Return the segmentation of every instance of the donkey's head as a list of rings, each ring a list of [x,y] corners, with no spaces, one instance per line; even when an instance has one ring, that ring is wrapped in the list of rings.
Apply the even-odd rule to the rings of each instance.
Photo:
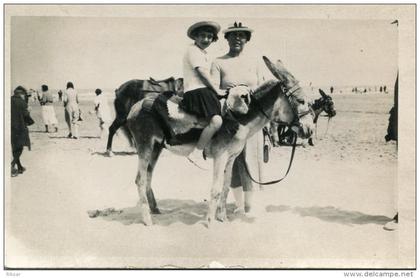
[[[319,92],[321,96],[321,99],[319,100],[322,111],[325,111],[327,114],[330,119],[336,115],[336,111],[334,105],[334,103],[331,96],[327,95],[323,90],[319,89]]]
[[[245,114],[247,113],[249,109],[250,99],[250,95],[251,91],[249,87],[244,85],[240,85],[233,87],[228,90],[228,96],[226,102],[227,107],[233,112],[241,114]]]
[[[298,80],[284,67],[283,63],[279,59],[274,65],[267,57],[263,56],[264,62],[268,68],[272,73],[280,82],[283,91],[288,98],[291,107],[294,112],[294,120],[292,123],[292,130],[296,132],[299,137],[304,138],[308,138],[312,135],[314,128],[313,119],[314,115],[309,104],[309,100],[303,90],[299,85]]]

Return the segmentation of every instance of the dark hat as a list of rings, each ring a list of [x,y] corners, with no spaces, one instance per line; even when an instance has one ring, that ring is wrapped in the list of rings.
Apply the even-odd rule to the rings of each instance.
[[[66,88],[73,88],[74,90],[74,86],[72,82],[68,82]]]
[[[42,91],[46,92],[44,91],[48,91],[48,86],[46,85],[42,85],[42,87],[41,85]]]
[[[248,32],[249,34],[253,32],[253,30],[245,26],[243,26],[241,22],[234,22],[234,24],[223,31],[224,35],[225,34],[232,32],[237,32],[241,31],[244,32]]]
[[[187,33],[188,37],[189,37],[192,39],[194,39],[193,34],[194,30],[201,27],[210,27],[214,29],[216,34],[220,31],[221,28],[219,24],[215,22],[211,21],[202,21],[194,24],[189,27]]]
[[[25,88],[21,86],[19,86],[15,88],[14,93],[16,95],[23,94],[27,94],[27,92]]]
[[[95,90],[95,94],[98,95],[102,93],[102,90],[98,88]]]

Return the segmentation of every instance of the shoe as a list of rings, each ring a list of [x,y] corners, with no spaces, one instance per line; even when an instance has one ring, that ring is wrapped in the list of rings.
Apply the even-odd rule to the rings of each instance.
[[[77,136],[73,136],[70,138],[74,139],[78,139],[78,137]]]
[[[18,176],[19,173],[17,169],[13,168],[11,170],[11,177],[15,177]]]
[[[398,222],[395,220],[393,220],[388,222],[384,225],[383,229],[388,231],[392,231],[397,230],[398,226]]]
[[[67,137],[68,138],[72,138],[72,134],[70,132]]]
[[[203,154],[203,150],[194,149],[194,151],[188,155],[187,159],[198,167],[204,170],[209,170],[210,168],[210,166],[208,162],[204,160]]]
[[[18,170],[17,170],[19,174],[21,174],[26,171],[26,168],[24,167],[20,167],[22,168],[18,168]]]
[[[245,214],[245,210],[244,207],[236,207],[233,212],[234,214],[243,215]]]

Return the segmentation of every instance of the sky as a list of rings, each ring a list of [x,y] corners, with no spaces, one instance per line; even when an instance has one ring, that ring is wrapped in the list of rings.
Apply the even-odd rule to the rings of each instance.
[[[131,79],[146,79],[150,77],[161,79],[171,76],[182,77],[182,57],[188,45],[193,42],[185,35],[188,27],[199,20],[213,20],[219,23],[223,30],[235,21],[239,21],[254,30],[251,41],[246,45],[246,50],[257,57],[265,55],[274,60],[281,59],[285,65],[304,86],[310,83],[315,86],[373,85],[394,84],[398,65],[398,28],[388,20],[302,19],[250,18],[233,17],[229,18],[173,17],[160,18],[148,17],[88,17],[52,16],[13,16],[11,22],[11,58],[11,88],[21,85],[31,88],[38,88],[45,83],[51,88],[64,88],[67,81],[72,81],[76,88],[114,88]],[[219,33],[219,41],[210,46],[208,51],[212,57],[222,56],[228,49],[227,41]]]

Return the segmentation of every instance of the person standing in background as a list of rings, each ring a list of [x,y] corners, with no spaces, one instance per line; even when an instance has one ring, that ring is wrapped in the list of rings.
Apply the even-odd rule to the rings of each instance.
[[[59,90],[58,93],[60,103],[62,101],[62,97],[63,93],[62,90]]]
[[[78,127],[79,123],[80,113],[79,107],[78,92],[74,88],[73,82],[68,82],[65,91],[63,95],[63,101],[65,109],[65,119],[67,124],[69,128],[69,133],[67,137],[74,139],[78,139],[79,133]]]
[[[50,124],[54,128],[54,132],[58,132],[58,123],[55,112],[53,104],[53,97],[52,93],[48,90],[48,86],[46,85],[42,85],[41,87],[42,91],[42,95],[40,99],[41,108],[42,112],[42,116],[45,127],[47,134],[49,131],[49,126]]]
[[[90,111],[91,114],[96,113],[96,115],[99,121],[99,126],[101,130],[100,137],[102,139],[107,131],[112,120],[111,118],[109,106],[108,102],[101,89],[97,88],[95,91],[96,96],[94,100],[94,110]]]
[[[250,41],[253,30],[236,22],[232,26],[224,30],[224,36],[228,43],[229,47],[228,53],[214,60],[211,69],[211,76],[223,91],[239,85],[246,85],[252,90],[258,87],[265,80],[258,62],[257,57],[250,55],[244,51],[246,44]],[[255,177],[257,180],[262,181],[264,177],[263,168],[263,132],[258,132],[248,140],[243,151],[235,160],[233,165],[231,186],[236,205],[235,213],[250,213],[253,193],[253,183],[246,173],[245,163],[249,163],[250,169],[257,169]]]
[[[11,176],[14,177],[18,175],[23,173],[26,169],[21,165],[20,157],[23,151],[24,146],[27,146],[30,151],[30,141],[29,132],[27,126],[32,125],[34,122],[29,113],[27,104],[25,100],[25,96],[27,95],[27,91],[22,86],[18,86],[14,91],[14,94],[11,98],[11,143],[12,147],[13,159],[11,163]],[[17,166],[17,169],[14,167]]]

